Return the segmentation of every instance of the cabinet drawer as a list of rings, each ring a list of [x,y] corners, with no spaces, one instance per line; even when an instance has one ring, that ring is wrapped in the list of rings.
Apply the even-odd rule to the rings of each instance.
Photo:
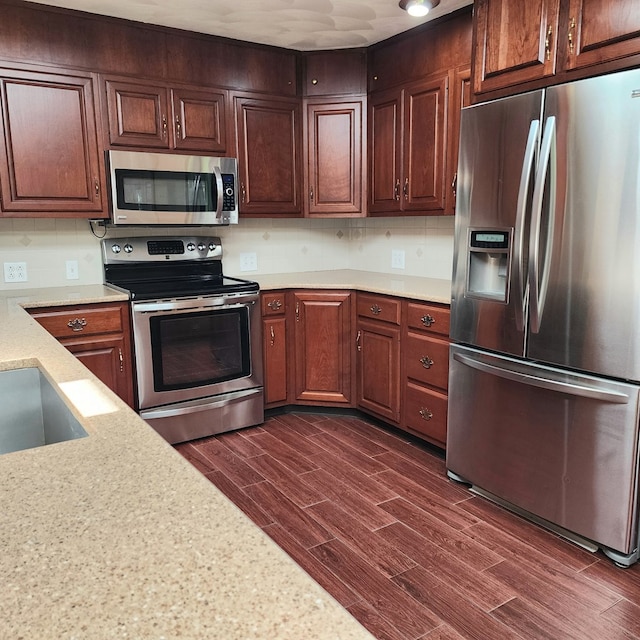
[[[56,310],[49,310],[45,312],[31,312],[32,316],[50,333],[58,339],[72,337],[110,333],[124,333],[123,318],[120,305],[112,307],[88,308],[79,307],[75,308],[61,307]]]
[[[448,384],[448,362],[449,342],[441,339],[428,336],[409,333],[406,339],[405,364],[405,373],[407,377],[422,383],[437,387],[446,391]]]
[[[408,303],[407,308],[407,324],[409,328],[440,334],[449,337],[450,311],[448,307],[443,307],[434,305],[417,303]]]
[[[272,292],[262,293],[261,297],[262,315],[265,316],[284,315],[286,311],[286,299],[285,292],[281,291],[276,291]]]
[[[357,299],[357,313],[359,317],[374,319],[399,325],[401,316],[401,301],[396,299],[373,295],[358,294]]]
[[[406,388],[405,411],[405,424],[407,429],[428,439],[442,446],[446,446],[447,414],[448,399],[446,394],[430,390],[420,386],[408,383]]]

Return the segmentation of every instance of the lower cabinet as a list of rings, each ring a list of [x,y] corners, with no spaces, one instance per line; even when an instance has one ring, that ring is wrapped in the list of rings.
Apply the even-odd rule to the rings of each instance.
[[[294,354],[293,392],[292,403],[341,406],[339,405],[352,405],[353,372],[352,361],[352,294],[348,292],[324,292],[297,291],[292,293],[293,315],[293,342]]]
[[[34,318],[104,383],[132,407],[134,407],[134,394],[129,307],[127,303],[103,303],[78,306],[68,306],[32,309],[28,311]]]
[[[271,408],[288,404],[288,388],[287,329],[287,293],[283,291],[270,291],[261,295],[261,303],[263,323],[263,351],[264,385],[265,408]]]

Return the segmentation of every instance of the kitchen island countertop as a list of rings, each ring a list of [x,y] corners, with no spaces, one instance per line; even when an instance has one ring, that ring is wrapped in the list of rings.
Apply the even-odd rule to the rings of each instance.
[[[69,639],[146,638],[233,639],[364,639],[373,637],[218,490],[43,329],[21,308],[125,300],[127,296],[98,285],[54,289],[5,291],[0,294],[0,370],[39,365],[56,385],[62,383],[73,399],[72,410],[89,434],[86,438],[0,455],[0,475],[2,522],[0,529],[0,574],[4,579],[0,597],[0,638]]]

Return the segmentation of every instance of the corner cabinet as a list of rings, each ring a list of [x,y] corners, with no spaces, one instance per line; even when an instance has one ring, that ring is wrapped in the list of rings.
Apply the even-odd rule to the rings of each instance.
[[[106,303],[77,306],[67,306],[32,309],[28,310],[31,316],[82,362],[86,367],[130,406],[134,408],[133,374],[129,307],[127,303]]]
[[[140,79],[133,82],[131,78],[104,77],[103,81],[105,105],[108,119],[108,145],[118,147],[140,147],[158,150],[172,149],[212,153],[223,153],[227,151],[226,128],[226,109],[227,91],[204,87],[168,86]]]
[[[292,300],[294,317],[293,326],[293,341],[295,357],[294,376],[294,395],[292,399],[294,403],[338,406],[343,405],[352,405],[353,374],[352,359],[352,294],[348,292],[315,292],[299,291],[292,294]]]
[[[636,65],[640,62],[640,4],[632,0],[604,0],[600,3],[589,0],[534,0],[524,3],[519,0],[475,0],[474,8],[473,92],[477,95],[535,81],[549,81],[542,84],[569,81],[567,72],[607,64],[601,71],[610,71]]]
[[[302,183],[301,127],[300,101],[295,99],[259,96],[248,94],[234,94],[235,125],[240,189],[239,198],[241,215],[260,217],[269,216],[302,217],[301,191]]]
[[[412,83],[400,89],[392,89],[373,94],[369,98],[368,134],[369,154],[369,212],[374,215],[391,213],[422,214],[431,212],[440,216],[445,208],[447,116],[449,73],[431,75],[421,81]]]
[[[261,306],[263,322],[263,352],[265,408],[271,408],[287,404],[288,398],[288,382],[287,333],[288,317],[287,293],[283,291],[270,291],[261,293]]]
[[[13,68],[0,68],[0,89],[2,116],[0,120],[0,138],[2,142],[0,153],[0,191],[2,198],[1,212],[3,216],[20,217],[40,216],[101,218],[107,216],[104,183],[104,164],[98,150],[98,132],[94,102],[94,76],[87,73],[36,71]]]

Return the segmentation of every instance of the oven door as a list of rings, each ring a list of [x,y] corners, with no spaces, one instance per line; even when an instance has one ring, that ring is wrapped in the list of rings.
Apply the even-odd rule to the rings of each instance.
[[[258,294],[227,294],[219,296],[161,301],[133,302],[132,310],[139,408],[144,409],[249,389],[262,387],[262,367]]]

